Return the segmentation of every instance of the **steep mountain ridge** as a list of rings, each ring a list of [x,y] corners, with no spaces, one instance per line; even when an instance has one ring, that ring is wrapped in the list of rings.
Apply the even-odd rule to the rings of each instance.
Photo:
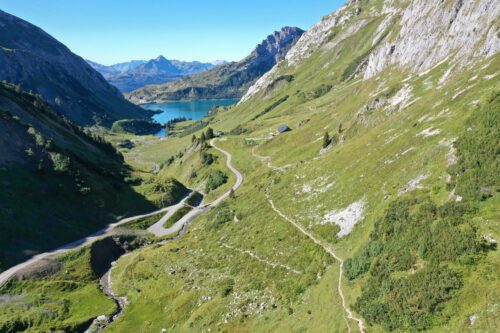
[[[162,56],[158,56],[157,58],[146,61],[137,61],[128,63],[118,64],[110,66],[105,66],[90,62],[93,67],[102,74],[107,81],[118,88],[121,92],[129,92],[147,85],[164,83],[178,80],[186,76],[202,72],[210,69],[215,66],[211,63],[204,63],[196,61],[189,62],[174,60],[169,60]]]
[[[308,31],[302,37],[286,56],[281,71],[286,71],[285,67],[295,67],[315,53],[325,53],[335,48],[342,42],[373,21],[377,17],[381,19],[372,40],[371,47],[357,57],[352,74],[362,73],[365,80],[371,78],[392,66],[415,73],[422,73],[445,61],[450,62],[462,67],[473,64],[474,59],[479,60],[495,55],[500,49],[499,24],[500,8],[495,0],[473,1],[464,2],[460,0],[441,3],[434,1],[423,2],[418,0],[406,1],[389,0],[376,2],[371,8],[368,16],[358,19],[363,10],[362,1],[352,0],[337,11],[325,17]],[[251,86],[241,101],[247,100],[263,88],[267,87],[276,79],[279,66],[277,66]]]
[[[137,104],[170,100],[191,100],[200,99],[233,98],[241,97],[251,84],[269,70],[278,62],[284,58],[289,50],[301,36],[304,31],[295,27],[286,27],[270,35],[261,43],[244,59],[239,62],[232,62],[221,65],[200,74],[190,76],[179,81],[156,86],[148,86],[125,95],[129,100]]]
[[[0,11],[0,79],[15,84],[21,85],[24,90],[30,90],[42,96],[51,106],[54,110],[81,125],[87,125],[97,123],[109,125],[116,120],[126,118],[147,118],[148,113],[125,100],[118,90],[106,82],[102,76],[88,65],[83,59],[73,53],[65,46],[39,28],[6,12]]]
[[[0,219],[1,237],[0,271],[37,253],[53,249],[94,232],[119,216],[153,208],[154,206],[130,188],[122,179],[130,173],[123,164],[123,158],[112,146],[101,138],[90,135],[82,131],[78,126],[54,113],[40,97],[21,91],[18,87],[8,84],[0,84],[0,182],[2,189],[0,196]]]

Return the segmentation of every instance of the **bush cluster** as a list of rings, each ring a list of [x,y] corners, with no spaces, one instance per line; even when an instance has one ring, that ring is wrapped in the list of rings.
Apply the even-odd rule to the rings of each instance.
[[[500,93],[495,93],[473,113],[468,126],[456,143],[458,162],[448,170],[452,175],[451,185],[462,198],[461,202],[448,202],[439,206],[434,203],[428,195],[411,194],[406,197],[397,199],[390,204],[383,217],[376,222],[368,244],[353,257],[345,261],[345,273],[347,278],[352,280],[366,274],[366,282],[361,295],[357,300],[354,307],[370,324],[379,324],[388,330],[401,329],[424,330],[432,326],[433,320],[445,301],[450,299],[462,283],[462,278],[457,269],[476,264],[482,258],[481,254],[491,248],[478,234],[477,229],[472,220],[478,203],[498,193],[500,182],[499,155],[500,137]]]
[[[226,174],[219,170],[215,170],[209,174],[205,188],[205,192],[208,193],[213,190],[216,189],[227,182],[228,178]]]

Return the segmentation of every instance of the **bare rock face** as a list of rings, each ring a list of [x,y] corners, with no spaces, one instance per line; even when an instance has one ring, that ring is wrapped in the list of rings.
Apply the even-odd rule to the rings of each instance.
[[[420,0],[414,0],[406,9],[402,10],[402,17],[400,23],[401,28],[396,40],[386,42],[371,54],[366,71],[364,75],[365,79],[371,78],[389,66],[396,65],[413,72],[422,72],[430,69],[444,60],[456,61],[463,65],[467,64],[475,58],[491,56],[500,50],[500,28],[498,24],[500,15],[500,2],[493,0],[483,0],[471,1],[457,0],[447,3],[437,0],[424,1]]]
[[[345,26],[351,18],[355,16],[357,12],[356,6],[353,6],[356,1],[349,1],[348,3],[335,12],[325,17],[304,34],[294,47],[287,54],[286,59],[291,67],[298,64],[303,60],[308,58],[313,53],[326,44],[326,41],[331,34],[332,29],[337,26]]]
[[[270,85],[276,78],[288,69],[292,69],[319,52],[328,52],[340,47],[343,41],[353,36],[368,24],[379,21],[370,44],[371,48],[354,72],[354,76],[369,79],[388,68],[396,68],[413,73],[421,73],[431,69],[437,65],[447,61],[457,69],[472,65],[475,61],[493,56],[500,51],[500,2],[496,0],[455,0],[451,1],[431,0],[413,0],[409,1],[385,0],[381,6],[370,6],[370,3],[357,0],[351,0],[337,11],[325,17],[302,36],[286,55],[285,59],[253,84],[239,103],[243,103]],[[361,49],[367,45],[360,45]]]
[[[126,118],[141,118],[146,116],[147,112],[125,100],[119,91],[114,87],[107,83],[101,75],[87,64],[82,58],[74,54],[65,46],[39,28],[8,13],[0,11],[0,79],[19,85],[25,90],[30,90],[40,95],[59,113],[81,125],[86,125],[100,122],[106,125],[116,120]]]

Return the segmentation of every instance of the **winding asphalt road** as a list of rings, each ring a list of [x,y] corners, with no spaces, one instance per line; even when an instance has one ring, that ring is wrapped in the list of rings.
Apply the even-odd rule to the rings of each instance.
[[[234,173],[236,177],[236,181],[230,190],[226,192],[212,202],[193,209],[173,225],[168,228],[164,228],[163,226],[170,216],[172,216],[177,210],[183,206],[183,202],[179,203],[175,208],[170,211],[159,221],[148,229],[148,230],[158,237],[176,234],[180,233],[179,237],[186,232],[188,226],[197,218],[222,202],[224,200],[231,194],[231,191],[235,191],[243,184],[243,176],[232,164],[232,155],[228,152],[220,148],[215,145],[215,139],[211,139],[210,143],[215,149],[223,153],[226,157],[226,167]]]
[[[230,195],[231,190],[229,190],[211,203],[194,209],[168,229],[162,228],[165,221],[184,205],[187,196],[179,203],[150,213],[126,218],[112,224],[107,227],[96,232],[87,237],[81,239],[63,246],[55,250],[37,255],[26,261],[10,268],[0,274],[0,288],[18,272],[34,264],[78,248],[85,246],[110,235],[115,228],[122,225],[142,218],[152,216],[161,213],[168,212],[165,216],[148,230],[159,237],[167,235],[176,234],[180,232],[179,236],[183,235],[190,224],[198,217],[212,208],[216,206]],[[215,139],[212,139],[210,143],[213,147],[223,153],[227,158],[226,165],[236,176],[236,181],[232,188],[233,191],[239,188],[243,181],[243,175],[231,164],[232,158],[231,154],[215,145]]]
[[[115,228],[124,224],[143,218],[166,212],[177,205],[174,205],[146,214],[131,217],[123,219],[115,223],[111,224],[107,227],[96,232],[87,237],[65,245],[55,250],[37,255],[26,261],[10,268],[0,274],[0,288],[13,276],[18,272],[40,261],[51,258],[69,251],[78,248],[88,245],[98,240],[110,235]]]

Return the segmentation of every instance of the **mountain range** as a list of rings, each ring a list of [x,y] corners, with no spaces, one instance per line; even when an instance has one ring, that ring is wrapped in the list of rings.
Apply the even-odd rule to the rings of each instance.
[[[93,68],[100,72],[109,83],[115,86],[122,92],[129,92],[147,85],[164,83],[178,80],[188,75],[196,74],[210,69],[217,65],[225,63],[224,61],[217,61],[209,63],[204,63],[196,61],[189,62],[174,60],[169,60],[162,56],[147,61],[141,60],[122,63],[109,66],[104,66],[88,60],[87,61]]]
[[[110,84],[81,58],[73,53],[64,45],[39,28],[21,19],[0,10],[0,80],[19,85],[24,90],[40,94],[50,105],[55,111],[81,125],[101,124],[110,125],[116,120],[126,118],[145,118],[151,114],[125,100],[120,92]]]
[[[100,73],[107,79],[111,76],[126,72],[132,70],[147,62],[144,60],[133,60],[126,62],[119,63],[107,66],[94,62],[90,60],[86,60],[88,64]]]
[[[150,85],[125,94],[128,99],[137,104],[175,100],[194,100],[205,99],[240,98],[245,92],[257,79],[268,71],[277,63],[284,58],[289,49],[299,40],[304,31],[296,27],[285,27],[270,35],[252,51],[249,55],[239,62],[232,62],[221,65],[199,74],[192,75],[177,81],[160,85]]]

